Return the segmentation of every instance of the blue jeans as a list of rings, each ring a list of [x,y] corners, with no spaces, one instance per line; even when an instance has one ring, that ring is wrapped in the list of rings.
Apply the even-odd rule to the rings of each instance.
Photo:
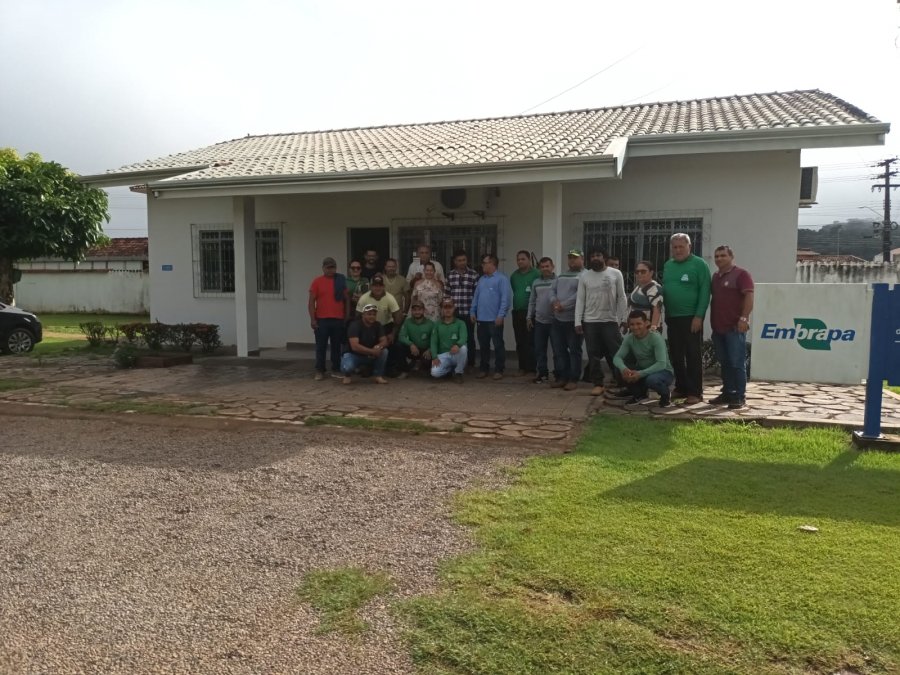
[[[639,398],[646,398],[649,389],[651,389],[659,394],[661,398],[667,400],[670,395],[671,386],[674,381],[674,374],[666,370],[662,370],[653,373],[644,377],[636,383],[629,383],[627,386],[631,394]]]
[[[382,350],[377,358],[351,352],[344,353],[341,362],[341,371],[345,376],[349,376],[353,374],[355,370],[362,366],[369,365],[373,366],[373,372],[376,377],[383,376],[385,371],[388,358],[388,350]]]
[[[556,379],[560,377],[560,372],[561,357],[557,351],[555,343],[551,339],[552,323],[543,324],[535,321],[533,330],[534,338],[534,347],[536,359],[536,372],[538,376],[546,378],[549,374],[547,349],[550,342],[553,353],[554,368],[553,374]]]
[[[343,319],[329,318],[317,319],[317,327],[314,332],[315,338],[315,370],[324,374],[326,368],[325,359],[329,341],[332,372],[336,373],[340,370],[341,362],[341,351],[343,343],[345,323]]]
[[[565,322],[554,319],[551,330],[551,336],[554,352],[554,358],[559,357],[558,365],[559,375],[563,380],[576,383],[581,379],[582,369],[582,352],[583,336],[575,332],[574,320],[570,322]]]
[[[712,339],[717,359],[720,363],[723,383],[723,394],[732,399],[737,400],[745,400],[747,379],[746,366],[746,334],[735,330],[725,333],[712,332]]]
[[[492,321],[478,321],[477,326],[478,340],[480,352],[480,371],[487,373],[490,369],[490,352],[492,343],[495,353],[495,372],[499,373],[503,373],[505,368],[505,357],[504,326],[498,326]]]
[[[439,361],[439,365],[431,367],[431,373],[432,377],[439,378],[443,377],[453,370],[458,375],[462,375],[467,364],[467,346],[461,346],[459,351],[455,354],[448,352],[443,353],[436,356]]]

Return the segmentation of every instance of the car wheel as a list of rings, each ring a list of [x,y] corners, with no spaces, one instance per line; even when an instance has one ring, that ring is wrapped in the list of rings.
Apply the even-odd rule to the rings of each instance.
[[[25,328],[19,327],[12,330],[3,341],[3,350],[16,354],[21,354],[29,352],[33,350],[35,345],[35,336],[31,331]]]

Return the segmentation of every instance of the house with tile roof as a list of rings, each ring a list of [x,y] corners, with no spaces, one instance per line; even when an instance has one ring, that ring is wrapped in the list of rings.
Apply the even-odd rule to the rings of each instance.
[[[419,243],[431,243],[435,258],[447,267],[454,250],[463,248],[477,261],[484,252],[497,254],[505,271],[514,269],[515,251],[524,249],[552,257],[560,269],[568,248],[600,246],[620,258],[625,275],[641,258],[660,263],[668,256],[668,237],[677,231],[691,234],[696,252],[710,262],[714,246],[727,242],[758,281],[794,281],[802,149],[883,144],[889,126],[828,92],[805,90],[482,119],[252,136],[126,166],[82,179],[98,187],[128,185],[147,194],[152,317],[167,322],[203,321],[221,324],[224,340],[234,342],[242,356],[260,348],[313,340],[306,311],[307,289],[326,255],[344,265],[369,247],[398,260],[405,271]]]

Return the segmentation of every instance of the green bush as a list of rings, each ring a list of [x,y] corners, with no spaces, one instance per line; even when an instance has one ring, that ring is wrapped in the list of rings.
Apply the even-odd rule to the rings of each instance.
[[[90,346],[96,347],[102,344],[106,335],[106,328],[102,322],[94,321],[81,323],[80,322],[79,327],[83,334],[85,335]]]
[[[113,359],[117,368],[124,369],[132,368],[136,365],[137,357],[137,349],[133,343],[126,342],[119,345],[113,353]]]

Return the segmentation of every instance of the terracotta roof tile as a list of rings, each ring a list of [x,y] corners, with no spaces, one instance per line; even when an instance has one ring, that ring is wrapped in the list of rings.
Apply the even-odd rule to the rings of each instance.
[[[634,105],[522,116],[254,136],[249,136],[178,154],[121,167],[109,173],[164,169],[210,164],[208,168],[174,178],[169,181],[250,176],[353,173],[374,171],[487,164],[513,161],[546,160],[603,156],[611,141],[619,137],[809,127],[823,127],[878,123],[876,119],[833,95],[817,90],[796,91]]]
[[[125,259],[131,258],[140,259],[148,259],[148,237],[136,237],[134,238],[111,238],[108,246],[95,248],[91,249],[87,254],[86,259],[106,258]]]

